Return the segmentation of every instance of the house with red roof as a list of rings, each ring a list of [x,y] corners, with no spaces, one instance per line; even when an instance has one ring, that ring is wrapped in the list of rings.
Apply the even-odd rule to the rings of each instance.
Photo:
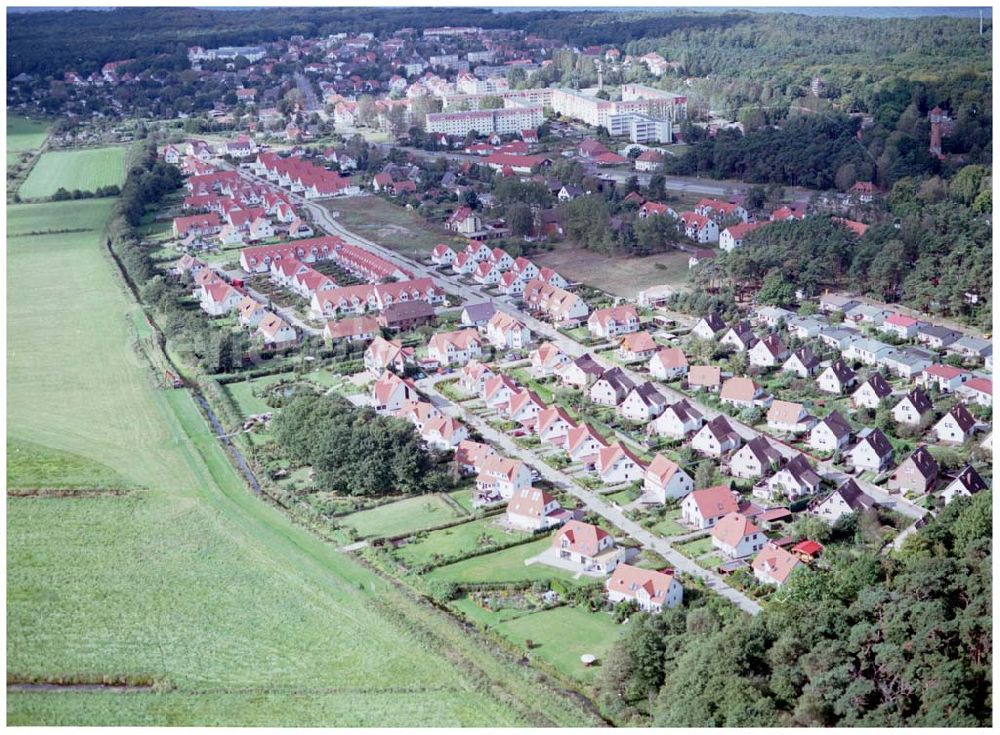
[[[876,328],[883,332],[892,333],[902,339],[909,339],[915,337],[918,329],[918,320],[914,318],[900,314],[895,313],[886,317],[881,325]]]
[[[713,548],[717,549],[730,558],[735,559],[746,557],[756,553],[764,547],[767,537],[749,518],[741,513],[733,511],[720,518],[712,529],[711,534]]]
[[[686,495],[681,503],[682,515],[682,522],[697,529],[711,528],[726,515],[739,510],[739,505],[733,493],[727,485],[720,485],[693,491]]]
[[[722,230],[719,236],[719,245],[722,250],[729,252],[737,248],[742,246],[744,240],[749,233],[767,224],[769,224],[765,221],[751,223],[745,222],[729,226]]]
[[[596,466],[596,470],[602,482],[611,485],[645,479],[646,464],[622,443],[617,442],[599,450]]]
[[[200,305],[204,311],[213,316],[222,316],[236,308],[244,294],[229,284],[221,280],[217,280],[201,286]]]
[[[645,497],[662,504],[669,498],[675,499],[684,497],[693,490],[693,479],[677,463],[667,458],[662,453],[657,453],[646,468],[643,487]]]
[[[973,374],[966,370],[949,365],[941,364],[934,364],[925,368],[915,382],[922,387],[929,388],[935,384],[942,393],[948,393],[956,391],[961,385],[973,377]]]
[[[681,226],[686,236],[693,240],[702,244],[719,241],[719,229],[716,221],[708,217],[694,212],[686,211],[680,213],[678,217]]]
[[[554,496],[543,490],[529,486],[515,490],[507,505],[506,516],[507,523],[514,527],[533,532],[557,526],[568,520],[571,514],[563,509]]]
[[[981,377],[974,377],[961,384],[955,392],[965,400],[973,402],[983,406],[990,407],[992,404],[992,380]]]
[[[758,552],[751,565],[755,578],[762,583],[780,587],[788,580],[792,572],[803,563],[798,556],[772,543],[766,543],[763,549]]]
[[[577,520],[570,520],[552,536],[552,549],[559,561],[561,566],[567,564],[574,566],[584,573],[603,575],[612,572],[625,557],[624,549],[617,548],[614,538],[605,530],[597,526]]]
[[[613,603],[624,601],[634,602],[642,611],[657,614],[664,608],[671,608],[681,604],[683,597],[683,589],[672,569],[661,571],[647,570],[620,562],[615,569],[611,577],[605,584],[609,601]]]
[[[608,446],[607,442],[601,434],[589,424],[582,421],[580,424],[569,429],[566,439],[565,448],[572,461],[583,464],[586,469],[592,470],[596,464],[599,451],[603,448]]]

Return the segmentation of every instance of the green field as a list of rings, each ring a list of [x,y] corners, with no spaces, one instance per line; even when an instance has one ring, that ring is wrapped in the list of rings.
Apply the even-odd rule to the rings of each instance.
[[[83,231],[93,233],[101,231],[108,218],[113,199],[100,200],[88,199],[59,202],[48,202],[10,207],[8,211],[7,233],[8,237],[48,233],[61,233]]]
[[[505,638],[523,647],[529,639],[534,643],[529,655],[542,659],[564,674],[585,683],[593,683],[605,656],[624,629],[607,613],[593,613],[583,608],[574,606],[564,606],[532,613],[499,623],[496,628]],[[590,668],[582,666],[580,658],[584,653],[597,656],[598,665]]]
[[[527,533],[508,532],[496,524],[494,519],[482,519],[428,533],[426,537],[414,543],[410,543],[396,550],[395,556],[409,566],[415,566],[431,563],[435,555],[445,558],[472,551],[481,547],[480,539],[485,535],[489,537],[492,543],[508,543],[518,539],[528,537]]]
[[[47,151],[38,160],[17,193],[24,199],[38,199],[51,197],[58,189],[92,191],[104,186],[123,183],[125,174],[124,165],[126,150],[123,146],[102,148],[60,151]]]
[[[375,508],[354,513],[340,519],[341,524],[352,528],[363,537],[390,537],[442,524],[462,517],[450,504],[435,495],[413,497],[382,505]]]
[[[478,556],[432,570],[426,575],[427,579],[451,581],[461,583],[484,582],[511,582],[548,580],[555,578],[568,581],[575,581],[571,572],[539,563],[525,565],[524,562],[550,546],[552,542],[548,536],[532,542],[489,554]],[[590,583],[590,578],[584,578],[580,583]]]
[[[429,608],[412,601],[248,492],[185,390],[155,390],[152,376],[131,344],[136,308],[114,275],[96,233],[13,237],[8,240],[8,440],[21,452],[19,481],[24,487],[58,478],[70,489],[108,469],[127,484],[144,488],[124,495],[94,495],[78,498],[9,498],[7,504],[7,682],[56,678],[86,682],[105,676],[149,677],[166,686],[161,693],[114,694],[77,691],[9,692],[7,702],[8,724],[138,725],[529,725],[538,719],[557,724],[591,724],[589,717],[564,698],[556,708],[529,675],[496,659]],[[22,206],[7,209],[14,230],[33,214]],[[94,202],[90,206],[110,211],[110,202]]]
[[[22,117],[13,116],[8,114],[6,121],[6,137],[7,167],[11,165],[22,152],[39,148],[45,140],[50,127],[48,123],[35,121]]]

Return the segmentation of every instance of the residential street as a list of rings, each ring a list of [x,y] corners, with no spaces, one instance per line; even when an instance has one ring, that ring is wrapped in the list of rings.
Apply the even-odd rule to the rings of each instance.
[[[622,509],[608,503],[597,494],[578,485],[570,476],[545,464],[529,450],[519,446],[506,434],[495,430],[480,418],[462,407],[451,402],[436,389],[434,380],[417,381],[417,386],[431,395],[432,403],[441,410],[475,428],[488,441],[503,449],[508,456],[517,458],[534,468],[548,481],[578,498],[586,507],[609,521],[647,548],[661,555],[679,570],[704,580],[709,588],[728,599],[745,612],[754,615],[761,611],[759,604],[739,591],[730,587],[717,575],[701,567],[677,551],[664,539],[650,532],[626,517]]]

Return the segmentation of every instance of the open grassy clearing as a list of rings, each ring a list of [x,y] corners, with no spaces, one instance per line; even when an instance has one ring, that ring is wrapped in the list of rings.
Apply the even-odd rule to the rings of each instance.
[[[364,537],[389,537],[417,531],[463,517],[450,504],[434,494],[409,498],[351,514],[341,519],[342,524],[352,528]]]
[[[49,123],[36,121],[21,117],[8,114],[6,120],[6,165],[10,166],[21,153],[39,148],[46,138],[50,127]]]
[[[89,236],[25,237],[9,239],[8,439],[36,449],[37,458],[63,452],[113,469],[128,481],[150,489],[121,496],[8,500],[8,678],[33,679],[48,677],[150,676],[174,686],[163,694],[19,693],[8,698],[9,724],[134,724],[357,725],[380,723],[447,725],[530,725],[524,712],[544,710],[524,678],[431,617],[432,613],[387,591],[387,584],[254,497],[239,479],[186,390],[154,391],[148,371],[129,345],[135,307],[115,278],[95,232]],[[525,708],[504,706],[454,660],[470,660]],[[584,714],[562,707],[554,719],[567,724],[587,722]],[[450,638],[445,646],[429,644],[423,631]]]
[[[432,563],[434,556],[449,557],[462,553],[468,553],[484,545],[480,540],[488,537],[491,543],[507,543],[527,537],[527,533],[509,532],[495,524],[496,518],[486,518],[429,533],[424,539],[405,545],[394,552],[396,557],[408,565],[413,566]]]
[[[624,629],[607,613],[593,613],[586,609],[575,606],[564,606],[536,612],[498,623],[495,627],[504,637],[524,648],[528,639],[534,643],[529,655],[542,659],[567,676],[588,684],[594,683],[599,671],[599,666],[584,667],[579,658],[585,654],[596,655],[599,664],[606,663],[602,660]]]
[[[543,564],[537,563],[525,565],[525,561],[537,555],[551,545],[551,538],[545,537],[532,542],[489,554],[478,556],[432,570],[425,576],[429,579],[443,580],[461,583],[488,582],[514,582],[558,579],[584,584],[590,582],[589,578],[573,581],[573,573]]]
[[[557,244],[554,250],[536,254],[532,259],[539,267],[549,266],[570,280],[592,286],[617,296],[635,298],[639,291],[654,285],[669,284],[681,290],[686,288],[689,254],[681,251],[674,251],[638,258],[618,258],[566,244]]]
[[[124,165],[126,150],[123,146],[102,148],[58,151],[48,151],[42,154],[18,192],[23,199],[33,199],[51,197],[58,189],[91,191],[107,185],[122,184],[125,176]]]
[[[338,220],[348,229],[369,240],[407,256],[416,257],[428,256],[435,245],[442,243],[450,243],[457,249],[458,245],[465,242],[465,238],[457,238],[441,226],[429,223],[417,213],[374,196],[367,196],[341,199],[324,204],[329,210],[339,213]]]

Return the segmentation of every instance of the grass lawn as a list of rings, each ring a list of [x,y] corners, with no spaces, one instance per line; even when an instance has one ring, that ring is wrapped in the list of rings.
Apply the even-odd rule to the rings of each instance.
[[[93,191],[99,187],[123,183],[125,175],[124,166],[126,150],[123,146],[102,148],[56,151],[46,151],[39,159],[18,192],[23,199],[32,199],[50,197],[59,189]]]
[[[445,558],[472,551],[480,547],[480,539],[485,534],[495,543],[505,543],[528,537],[526,533],[508,532],[497,526],[494,519],[481,519],[449,528],[431,532],[423,539],[415,543],[410,543],[393,552],[401,561],[410,566],[415,566],[432,563],[435,554]]]
[[[538,540],[490,554],[483,555],[434,569],[426,575],[426,579],[437,579],[462,583],[481,582],[514,582],[547,580],[555,578],[574,582],[572,573],[539,563],[526,566],[524,561],[537,555],[551,545],[551,538],[545,537]]]
[[[7,681],[52,677],[148,676],[170,685],[164,692],[123,696],[101,692],[12,692],[6,701],[9,725],[332,725],[525,726],[549,712],[551,697],[428,610],[389,590],[378,578],[250,494],[228,460],[186,390],[155,390],[148,370],[131,346],[129,324],[136,308],[115,276],[96,235],[8,237],[8,440],[34,457],[37,473],[25,466],[21,483],[48,481],[54,475],[73,488],[102,466],[145,491],[80,498],[9,498],[7,504]],[[549,716],[554,724],[594,724],[565,698]],[[395,691],[416,683],[434,693]],[[478,680],[467,675],[470,666],[484,673]],[[504,705],[492,688],[506,689]],[[15,222],[23,208],[8,208]],[[110,202],[90,202],[110,212]]]
[[[546,661],[562,673],[587,684],[593,683],[599,673],[603,658],[626,627],[615,623],[611,615],[603,612],[593,613],[583,608],[574,606],[562,606],[529,614],[499,623],[496,628],[506,638],[523,647],[528,639],[534,643],[529,655]],[[584,667],[579,659],[584,653],[597,656],[598,666]]]
[[[7,167],[11,165],[16,159],[18,155],[26,151],[39,148],[47,136],[50,125],[46,122],[38,122],[29,119],[8,114],[6,121],[6,137]]]
[[[453,507],[436,495],[425,495],[405,499],[348,515],[341,519],[341,523],[356,530],[362,537],[389,537],[415,531],[445,523],[460,517]]]
[[[689,530],[679,524],[678,520],[681,515],[681,509],[676,509],[666,514],[664,518],[652,528],[653,532],[659,535],[668,537],[685,533]]]
[[[251,415],[270,412],[274,410],[266,401],[254,394],[254,390],[269,385],[294,377],[294,373],[281,373],[248,380],[234,381],[223,386],[236,403],[244,417]],[[316,370],[302,375],[303,379],[313,382],[345,397],[362,391],[347,379],[324,370]]]
[[[689,254],[678,250],[644,257],[630,258],[615,257],[577,247],[567,243],[558,245],[551,251],[539,253],[532,259],[539,267],[550,266],[569,280],[586,284],[617,296],[633,298],[642,290],[651,286],[665,284],[674,285],[680,290],[686,290]]]
[[[470,513],[473,513],[472,498],[473,491],[471,486],[467,486],[450,492],[447,494],[464,509]]]
[[[712,536],[707,534],[706,536],[675,546],[675,549],[686,556],[692,559],[709,552],[713,551]]]
[[[363,237],[402,254],[413,257],[429,256],[434,246],[440,243],[449,243],[458,251],[460,243],[466,242],[465,238],[457,238],[439,225],[430,223],[417,213],[374,196],[342,198],[324,205],[332,211],[339,212],[338,220],[348,229]]]

